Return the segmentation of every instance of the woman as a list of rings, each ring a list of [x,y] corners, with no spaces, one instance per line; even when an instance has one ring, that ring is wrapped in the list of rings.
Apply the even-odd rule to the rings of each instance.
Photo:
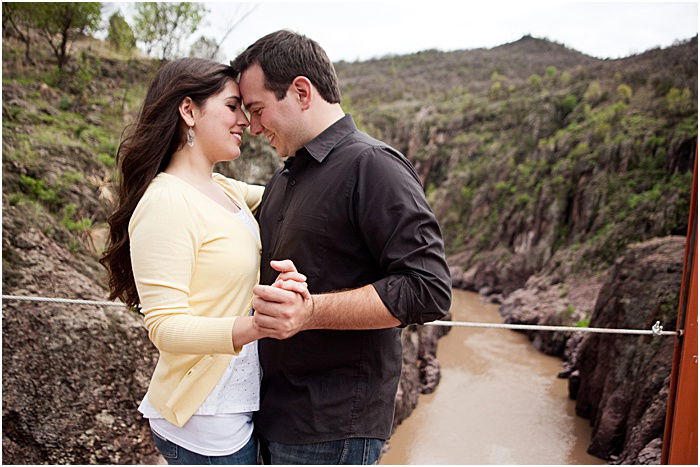
[[[253,435],[252,412],[258,409],[260,373],[255,340],[264,336],[249,314],[253,287],[258,280],[261,245],[257,225],[252,214],[261,201],[263,188],[212,174],[214,163],[239,158],[242,132],[250,123],[241,108],[241,99],[232,68],[206,60],[188,58],[167,63],[159,70],[149,89],[136,125],[117,151],[121,172],[118,207],[110,219],[110,241],[102,261],[109,271],[111,298],[119,298],[132,307],[140,303],[149,337],[161,353],[146,396],[139,408],[150,423],[156,445],[169,464],[255,464],[257,459],[257,445]],[[308,296],[304,276],[291,274],[277,285]]]

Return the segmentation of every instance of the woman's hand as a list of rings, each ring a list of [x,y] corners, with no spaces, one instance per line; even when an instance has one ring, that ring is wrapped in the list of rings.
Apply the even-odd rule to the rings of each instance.
[[[286,290],[298,293],[306,300],[311,300],[311,296],[308,290],[308,285],[306,281],[306,276],[298,272],[294,264],[291,260],[287,259],[287,260],[276,261],[274,260],[270,262],[271,267],[280,273],[272,286]]]

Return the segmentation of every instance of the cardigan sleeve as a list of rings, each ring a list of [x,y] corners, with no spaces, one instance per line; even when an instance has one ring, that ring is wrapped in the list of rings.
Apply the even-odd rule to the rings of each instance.
[[[254,185],[245,183],[240,181],[234,180],[244,199],[251,212],[255,213],[259,206],[260,205],[265,187],[260,185]]]
[[[237,354],[241,347],[233,348],[232,330],[236,317],[215,317],[195,316],[189,302],[191,281],[199,245],[198,227],[184,194],[173,190],[155,189],[147,192],[139,203],[129,222],[130,251],[133,274],[150,340],[159,350],[175,353],[198,354]]]

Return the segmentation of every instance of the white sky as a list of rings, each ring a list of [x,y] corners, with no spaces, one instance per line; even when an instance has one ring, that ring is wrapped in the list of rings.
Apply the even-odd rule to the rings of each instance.
[[[222,46],[224,57],[230,59],[261,36],[279,29],[287,28],[304,34],[320,43],[333,61],[363,60],[388,54],[403,54],[428,49],[450,50],[492,47],[516,40],[526,34],[557,41],[589,55],[601,58],[618,58],[641,52],[656,46],[670,46],[675,40],[690,38],[698,33],[698,2],[634,2],[496,1],[397,0],[383,1],[331,1],[324,2],[270,1],[259,2],[257,7],[229,36]],[[241,11],[250,8],[254,3],[230,2],[205,2],[210,12],[202,26],[190,39],[190,43],[202,35],[219,39]],[[128,3],[115,3],[129,19],[132,11]]]

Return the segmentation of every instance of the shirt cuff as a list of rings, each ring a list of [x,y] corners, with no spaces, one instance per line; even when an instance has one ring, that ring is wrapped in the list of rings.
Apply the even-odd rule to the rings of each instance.
[[[372,284],[376,290],[380,298],[390,313],[401,322],[401,327],[405,327],[413,321],[410,316],[410,310],[412,309],[415,298],[407,285],[407,279],[402,276],[387,276],[377,281]]]

